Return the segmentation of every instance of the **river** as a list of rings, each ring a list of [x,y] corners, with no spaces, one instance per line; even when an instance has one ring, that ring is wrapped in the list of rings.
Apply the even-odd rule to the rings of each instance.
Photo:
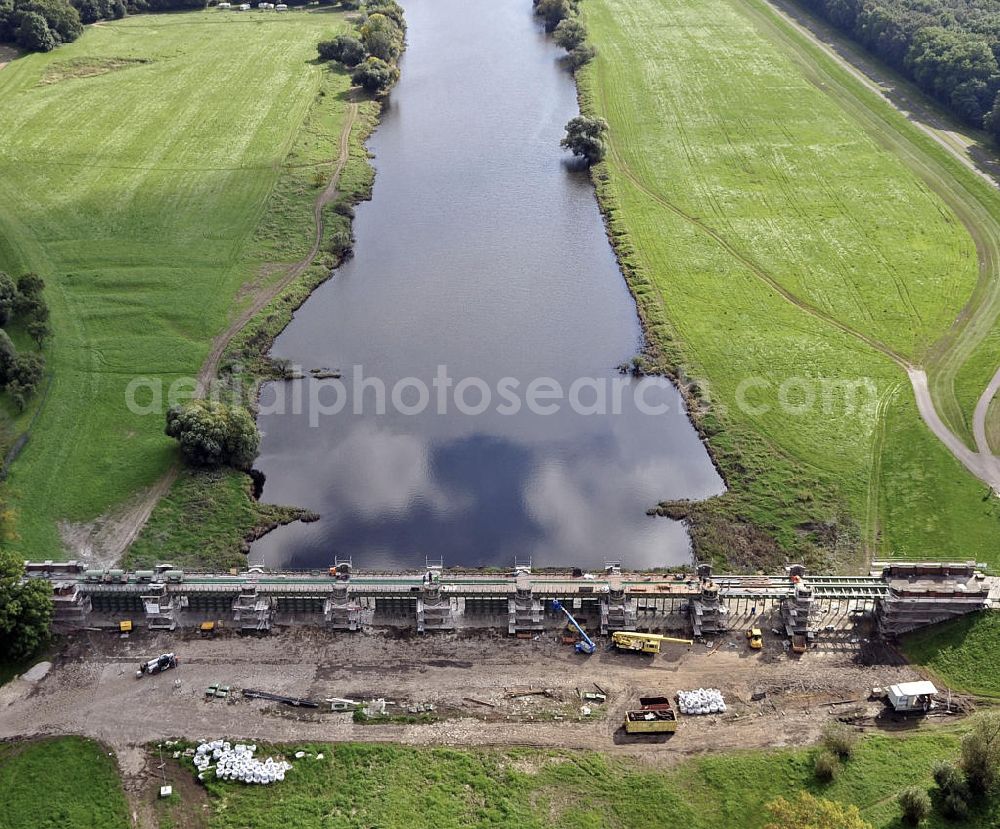
[[[559,146],[566,122],[578,112],[573,78],[559,63],[560,52],[532,18],[531,0],[405,0],[409,36],[401,76],[370,144],[377,173],[372,201],[357,208],[355,256],[310,297],[275,343],[272,354],[309,370],[331,367],[343,372],[343,382],[311,379],[266,387],[261,398],[263,501],[308,507],[323,516],[319,522],[282,527],[253,544],[250,561],[277,567],[325,567],[338,555],[366,568],[413,568],[438,558],[447,566],[510,566],[515,558],[541,566],[597,567],[613,559],[636,569],[690,561],[690,543],[684,525],[644,514],[661,499],[709,497],[724,488],[674,389],[657,378],[623,378],[615,368],[642,350],[642,335],[634,305],[609,245],[589,179]],[[385,411],[379,407],[379,383],[385,387]],[[302,395],[303,406],[292,406],[292,393]]]

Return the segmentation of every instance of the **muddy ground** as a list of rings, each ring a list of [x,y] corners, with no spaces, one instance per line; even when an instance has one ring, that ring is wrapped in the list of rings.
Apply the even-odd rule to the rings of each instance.
[[[157,773],[146,746],[170,738],[225,738],[255,742],[390,741],[416,745],[524,745],[599,750],[664,765],[699,752],[809,744],[829,719],[857,717],[864,727],[895,727],[870,719],[879,707],[867,699],[872,687],[920,677],[893,650],[869,643],[848,632],[833,635],[803,656],[790,655],[779,638],[767,634],[763,651],[750,651],[740,633],[695,646],[669,644],[655,657],[613,652],[603,646],[592,656],[579,655],[552,633],[527,641],[482,632],[423,636],[397,631],[337,635],[300,626],[257,639],[226,632],[214,639],[201,639],[196,632],[158,634],[142,631],[122,640],[116,633],[81,633],[69,639],[42,680],[18,679],[0,689],[0,739],[51,734],[79,734],[100,740],[116,751],[139,824],[150,825]],[[645,694],[674,696],[678,690],[715,686],[723,691],[730,709],[723,715],[682,718],[676,735],[632,738],[621,731],[623,712]],[[434,712],[416,715],[436,721],[419,723],[356,724],[350,714],[295,708],[241,697],[243,687],[318,700],[330,697],[390,700],[389,713],[414,716],[409,709],[433,703]],[[139,661],[166,651],[176,652],[181,664],[158,677],[134,677]],[[607,702],[584,715],[578,693],[599,688],[608,694]],[[205,698],[205,688],[223,682],[234,689],[229,699]],[[761,691],[767,695],[755,703],[750,697]]]

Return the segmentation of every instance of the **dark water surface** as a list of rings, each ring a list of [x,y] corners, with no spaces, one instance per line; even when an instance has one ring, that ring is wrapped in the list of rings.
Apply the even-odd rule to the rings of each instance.
[[[559,52],[532,20],[530,0],[405,0],[409,30],[401,80],[370,143],[377,170],[373,201],[357,208],[356,255],[307,301],[275,344],[274,354],[309,369],[331,367],[344,371],[345,410],[321,417],[308,400],[320,388],[316,379],[269,387],[262,396],[260,469],[267,475],[264,501],[305,506],[323,515],[320,522],[281,528],[254,544],[250,560],[274,566],[317,567],[350,555],[362,567],[421,567],[426,557],[443,558],[446,565],[510,565],[515,556],[541,566],[597,566],[609,559],[645,568],[689,560],[689,540],[681,524],[645,516],[646,508],[665,498],[700,498],[722,491],[722,483],[683,412],[677,391],[644,380],[625,387],[621,414],[579,414],[564,399],[555,415],[528,411],[525,386],[536,377],[554,377],[566,391],[577,377],[596,377],[609,386],[620,379],[615,367],[641,350],[641,334],[634,305],[613,257],[587,175],[571,168],[558,145],[565,123],[578,112],[573,78],[558,65]],[[489,409],[478,417],[457,412],[452,389],[445,398],[448,414],[440,415],[433,379],[441,364],[455,383],[467,377],[481,378],[493,392]],[[391,405],[392,385],[406,376],[418,378],[429,388],[430,403],[423,414],[403,414]],[[376,391],[364,392],[364,414],[354,415],[353,367],[386,384],[387,414],[376,413]],[[504,377],[517,378],[522,408],[517,414],[498,414],[497,383]],[[304,398],[299,412],[266,413],[282,394],[290,410],[293,390]],[[667,414],[643,414],[634,401],[638,389],[650,405],[667,404]],[[417,406],[420,394],[411,386],[400,397],[405,406]],[[482,394],[473,386],[463,398],[474,409]],[[339,391],[326,387],[319,398],[330,407]],[[597,399],[591,387],[579,393],[587,407]]]

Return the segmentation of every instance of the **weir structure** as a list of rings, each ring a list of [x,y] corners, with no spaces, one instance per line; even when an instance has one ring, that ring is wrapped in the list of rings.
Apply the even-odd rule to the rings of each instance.
[[[420,634],[469,628],[506,628],[509,634],[528,638],[563,623],[562,614],[551,610],[554,599],[562,603],[594,634],[605,635],[618,630],[661,631],[689,629],[694,638],[705,641],[734,627],[737,619],[757,620],[769,609],[781,622],[787,635],[813,640],[819,632],[819,619],[832,609],[852,620],[868,617],[879,635],[890,638],[929,624],[1000,605],[1000,579],[988,576],[973,562],[876,562],[868,576],[811,575],[800,565],[792,565],[781,575],[714,575],[709,565],[699,565],[695,572],[624,572],[619,562],[609,562],[600,573],[532,571],[530,564],[516,564],[511,572],[446,570],[439,561],[418,572],[356,572],[349,561],[338,561],[325,572],[272,572],[258,568],[226,574],[185,573],[166,563],[151,571],[95,570],[76,562],[25,562],[25,579],[47,578],[52,584],[57,628],[116,627],[121,620],[143,621],[153,630],[197,626],[209,619],[248,633],[266,633],[276,626],[303,624],[350,632],[379,627],[414,627]]]

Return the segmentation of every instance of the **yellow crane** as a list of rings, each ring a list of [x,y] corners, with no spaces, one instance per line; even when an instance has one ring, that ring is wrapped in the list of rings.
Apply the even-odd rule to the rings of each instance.
[[[660,652],[661,643],[666,642],[685,644],[691,645],[694,640],[663,636],[658,634],[633,632],[629,631],[619,631],[612,634],[612,641],[616,649],[637,652],[655,654]]]

